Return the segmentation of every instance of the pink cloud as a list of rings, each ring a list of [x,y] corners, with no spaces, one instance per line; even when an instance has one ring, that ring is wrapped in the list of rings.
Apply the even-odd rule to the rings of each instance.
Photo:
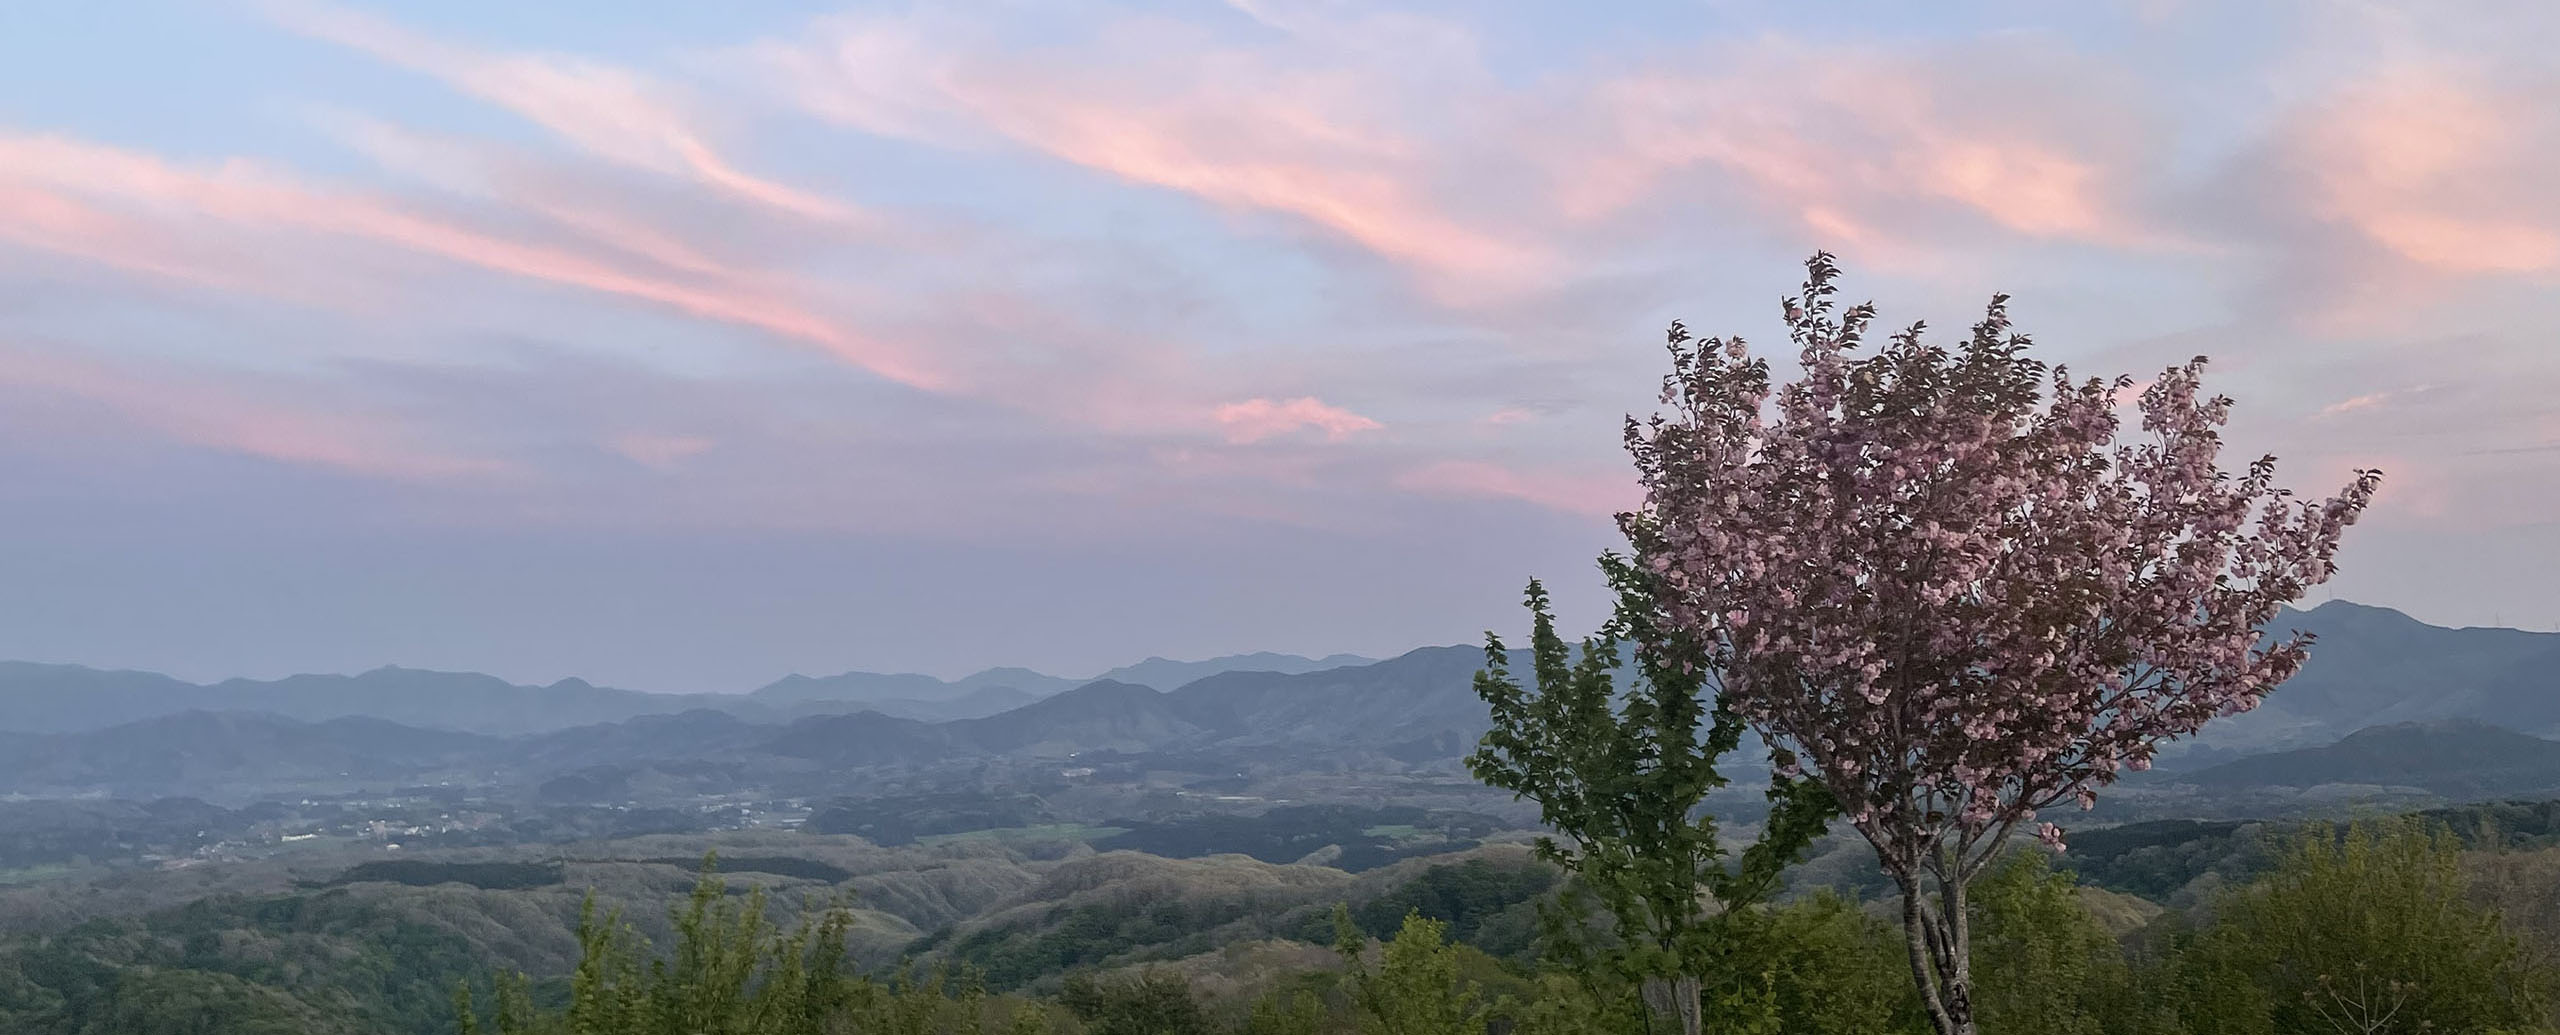
[[[1597,264],[1599,250],[1621,250],[1629,212],[1692,209],[1704,195],[1733,196],[1743,203],[1719,214],[1775,223],[1871,262],[1939,255],[1952,220],[2018,238],[2141,248],[2192,247],[2145,215],[2139,184],[2159,173],[2168,149],[2119,89],[2073,56],[2031,41],[1915,51],[1818,49],[1775,38],[1707,49],[1681,64],[1625,74],[1562,73],[1523,89],[1494,76],[1461,28],[1414,17],[1340,18],[1329,8],[1252,4],[1245,11],[1283,34],[1239,43],[1134,17],[1111,23],[1074,47],[1013,48],[948,17],[844,18],[821,22],[803,39],[751,48],[754,65],[802,108],[843,125],[960,148],[1000,140],[1134,182],[1180,191],[1224,207],[1293,215],[1419,273],[1434,298],[1459,303],[1498,301]],[[1720,180],[1721,191],[1701,191],[1700,172]]]
[[[515,240],[422,216],[374,199],[308,188],[235,159],[208,171],[175,166],[149,156],[52,137],[0,135],[0,186],[15,180],[20,189],[0,199],[16,206],[0,216],[43,211],[49,199],[83,194],[121,205],[136,216],[174,212],[250,227],[316,233],[366,240],[482,269],[654,303],[703,319],[740,326],[815,346],[890,379],[919,388],[947,389],[949,377],[906,347],[867,336],[782,297],[733,284],[702,284],[632,271],[595,256]],[[162,260],[151,253],[107,245],[79,253],[96,260],[157,272]]]
[[[1551,472],[1524,473],[1496,463],[1467,460],[1444,460],[1408,470],[1394,479],[1397,488],[1422,494],[1479,499],[1516,499],[1567,513],[1608,516],[1633,507],[1641,496],[1631,477],[1609,478]]]
[[[734,276],[734,265],[708,255],[676,234],[600,202],[592,193],[550,182],[555,178],[527,174],[521,164],[474,140],[422,133],[361,115],[331,110],[320,113],[319,121],[343,141],[394,174],[416,178],[444,190],[488,199],[525,211],[575,233],[579,238],[673,270],[719,278]]]
[[[1690,168],[1718,171],[1739,186],[1765,214],[1794,223],[1828,246],[1846,248],[1868,259],[1946,234],[1922,220],[1933,208],[1963,214],[2016,236],[2152,248],[2175,242],[2133,213],[2133,187],[2153,157],[2131,109],[2102,91],[2070,86],[2048,55],[1993,50],[1937,53],[1804,48],[1768,39],[1690,67],[1635,73],[1593,85],[1583,126],[1564,131],[1587,146],[1547,148],[1563,212],[1587,220],[1658,201],[1667,178]],[[2028,65],[2010,81],[1983,70]]]
[[[2560,271],[2560,206],[2548,186],[2560,162],[2560,82],[2489,85],[2430,67],[2411,67],[2352,83],[2301,113],[2278,144],[2299,188],[2292,197],[2315,218],[2346,227],[2410,267],[2446,275],[2549,273]]]
[[[6,170],[0,170],[0,238],[31,248],[79,257],[225,292],[290,293],[288,286],[274,284],[254,271],[257,264],[230,250],[210,247],[146,220],[110,212],[71,197],[6,181]]]
[[[1214,412],[1214,420],[1224,428],[1229,442],[1251,443],[1305,429],[1320,429],[1327,441],[1340,441],[1356,433],[1375,430],[1383,426],[1378,421],[1326,403],[1312,397],[1301,397],[1280,401],[1259,397],[1220,405]]]
[[[665,174],[682,175],[736,198],[803,218],[840,223],[859,217],[853,206],[744,172],[707,142],[701,118],[659,86],[630,71],[587,59],[561,55],[483,53],[425,36],[378,17],[314,0],[267,0],[266,11],[279,25],[308,36],[332,42],[429,76],[543,126],[581,148],[612,161]]]
[[[838,19],[820,24],[817,43],[772,43],[753,50],[756,61],[805,109],[841,124],[955,146],[990,136],[1126,180],[1187,193],[1223,207],[1291,215],[1433,277],[1437,288],[1456,291],[1526,283],[1551,272],[1556,258],[1531,240],[1450,212],[1434,180],[1445,173],[1430,137],[1374,113],[1394,106],[1369,68],[1296,64],[1156,26],[1118,27],[1073,60],[1054,50],[1035,56],[1000,53],[958,38],[941,38],[917,21]]]
[[[2377,406],[2388,400],[2394,393],[2386,391],[2363,394],[2348,398],[2325,406],[2316,413],[2315,418],[2327,418],[2370,408]]]

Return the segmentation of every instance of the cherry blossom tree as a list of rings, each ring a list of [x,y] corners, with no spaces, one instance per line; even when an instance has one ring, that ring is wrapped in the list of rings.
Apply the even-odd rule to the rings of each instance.
[[[2158,745],[2255,705],[2303,664],[2310,637],[2261,638],[2282,607],[2331,575],[2341,536],[2378,489],[2380,472],[2360,471],[2336,497],[2306,502],[2275,486],[2272,456],[2235,475],[2217,465],[2230,399],[2200,394],[2201,357],[2139,387],[2129,378],[2077,380],[2030,357],[2028,337],[2012,332],[2001,295],[1958,348],[1928,343],[1918,323],[1866,353],[1872,304],[1835,308],[1836,262],[1821,253],[1784,311],[1803,374],[1772,392],[1769,367],[1738,339],[1696,338],[1673,323],[1662,414],[1625,428],[1646,500],[1619,520],[1658,593],[1659,612],[1709,645],[1717,698],[1769,740],[1781,768],[1817,775],[1900,889],[1913,974],[1938,1033],[1974,1033],[1966,888],[2022,826],[2059,849],[2061,832],[2038,812],[2069,802],[2086,809],[2121,772],[2146,768]],[[2120,441],[2119,406],[2138,398],[2140,434]]]

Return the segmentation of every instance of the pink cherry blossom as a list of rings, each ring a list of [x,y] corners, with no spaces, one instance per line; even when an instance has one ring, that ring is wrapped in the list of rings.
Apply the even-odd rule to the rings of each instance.
[[[1935,977],[1922,988],[1940,1032],[1971,1032],[1962,890],[2020,826],[2063,801],[2088,807],[2121,770],[2146,768],[2159,743],[2195,732],[2212,717],[2250,710],[2304,662],[2309,636],[2261,637],[2282,606],[2331,576],[2341,536],[2373,498],[2380,472],[2362,471],[2334,497],[2304,501],[2275,486],[2272,456],[2227,473],[2218,464],[2230,399],[2202,394],[2203,358],[2166,370],[2139,395],[2137,434],[2125,435],[2115,405],[2131,378],[2077,380],[2028,356],[2030,339],[2011,331],[2002,295],[1956,347],[1927,342],[1918,323],[1866,353],[1872,305],[1834,308],[1836,267],[1828,254],[1810,260],[1808,284],[1784,309],[1803,375],[1772,391],[1769,366],[1734,339],[1697,339],[1674,323],[1661,416],[1627,422],[1625,437],[1647,494],[1641,508],[1619,518],[1641,561],[1661,575],[1661,612],[1716,645],[1722,701],[1823,780],[1906,894],[1906,917]],[[2036,836],[2058,847],[2061,830],[2036,822]]]

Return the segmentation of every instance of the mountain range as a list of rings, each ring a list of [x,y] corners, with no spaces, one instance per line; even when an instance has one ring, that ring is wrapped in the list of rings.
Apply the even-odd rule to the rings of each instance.
[[[1475,647],[1424,647],[1387,660],[1254,655],[1187,663],[1151,659],[1084,683],[1004,668],[950,681],[915,675],[792,676],[747,694],[647,694],[567,680],[544,687],[515,686],[489,676],[388,668],[353,676],[310,676],[198,686],[154,674],[0,663],[0,793],[167,789],[233,777],[285,784],[312,778],[384,779],[502,773],[530,781],[600,767],[658,766],[668,772],[781,774],[998,759],[1060,759],[1084,753],[1233,753],[1417,763],[1450,761],[1474,747],[1488,720],[1471,684],[1483,656]],[[2258,710],[2215,723],[2177,777],[2201,785],[2259,785],[2297,780],[2418,786],[2458,795],[2560,785],[2560,746],[2528,735],[2560,728],[2560,634],[2433,627],[2388,610],[2335,601],[2278,623],[2319,635],[2306,668]]]
[[[2466,801],[2545,794],[2560,788],[2560,743],[2477,721],[2457,719],[2377,725],[2352,733],[2333,744],[2250,756],[2178,776],[2183,783],[2211,789],[2345,785],[2416,788],[2451,800]]]
[[[2500,628],[2448,628],[2424,624],[2396,610],[2333,600],[2306,612],[2288,611],[2272,631],[2299,630],[2317,635],[2304,669],[2253,711],[2209,724],[2199,742],[2226,751],[2254,752],[2325,745],[2364,728],[2410,722],[2469,720],[2532,733],[2560,733],[2560,634]]]
[[[708,708],[764,723],[861,709],[926,721],[981,717],[1013,709],[1087,682],[1018,668],[996,668],[948,681],[925,675],[853,672],[821,677],[791,675],[745,694],[645,692],[597,686],[573,677],[539,687],[515,684],[486,674],[385,667],[354,675],[297,675],[275,680],[236,679],[197,685],[157,673],[23,662],[0,662],[0,732],[63,733],[87,731],[192,711],[265,713],[310,722],[363,716],[417,727],[510,736]],[[1154,658],[1112,670],[1101,678],[1170,690],[1203,676],[1238,670],[1298,673],[1369,662],[1346,653],[1318,659],[1266,652],[1185,662]]]
[[[338,717],[316,722],[266,712],[190,711],[76,732],[0,734],[0,793],[208,794],[226,784],[239,794],[263,793],[331,779],[380,782],[507,777],[522,784],[599,767],[676,767],[728,779],[997,758],[1060,759],[1084,753],[1271,747],[1341,753],[1447,756],[1474,742],[1485,721],[1469,680],[1482,655],[1473,648],[1424,648],[1384,662],[1297,673],[1227,671],[1169,692],[1114,680],[1095,681],[995,715],[927,722],[868,710],[763,722],[725,710],[701,708],[515,735],[417,728],[374,717]]]

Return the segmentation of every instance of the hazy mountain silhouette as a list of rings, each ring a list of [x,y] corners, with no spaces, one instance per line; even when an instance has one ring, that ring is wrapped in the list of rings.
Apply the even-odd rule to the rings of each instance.
[[[1087,683],[1019,668],[993,668],[948,682],[927,675],[850,672],[826,677],[789,676],[746,694],[656,693],[601,687],[573,677],[544,686],[514,684],[490,675],[387,667],[352,675],[298,675],[275,680],[234,679],[203,686],[156,673],[21,662],[0,662],[0,732],[59,733],[87,731],[191,711],[256,712],[309,722],[362,715],[416,727],[512,736],[705,709],[728,712],[750,722],[781,723],[808,716],[866,711],[922,721],[947,721],[995,715]],[[1362,660],[1346,654],[1320,660],[1266,653],[1190,662],[1147,661],[1115,670],[1158,680],[1252,668],[1274,671],[1309,671]]]
[[[2465,800],[2516,795],[2538,795],[2560,790],[2560,741],[2546,740],[2477,721],[2456,719],[2392,724],[2360,730],[2331,745],[2251,756],[2183,775],[2182,782],[2213,788],[2276,786],[2307,787],[2329,784],[2365,784],[2419,788],[2448,797]]]
[[[1105,672],[1095,679],[1135,684],[1163,691],[1172,691],[1201,679],[1232,672],[1295,674],[1371,664],[1378,660],[1351,654],[1336,654],[1321,658],[1269,652],[1256,652],[1197,661],[1177,661],[1156,657]]]
[[[1111,678],[1054,691],[1055,680],[1019,670],[992,670],[959,681],[852,673],[820,679],[792,677],[750,695],[648,694],[566,680],[546,687],[518,686],[484,675],[387,668],[361,674],[193,685],[154,674],[21,664],[0,664],[0,792],[73,786],[183,785],[184,780],[428,772],[460,766],[525,779],[598,767],[697,761],[765,773],[912,765],[978,758],[1058,758],[1085,752],[1193,752],[1231,749],[1334,758],[1365,755],[1414,762],[1454,759],[1474,747],[1488,720],[1471,682],[1483,659],[1475,647],[1426,647],[1383,661],[1296,671],[1226,669],[1167,690]],[[2320,635],[2308,666],[2256,711],[2215,724],[2206,738],[2225,758],[2298,748],[2320,748],[2190,773],[2192,779],[2237,785],[2254,781],[2393,782],[2454,793],[2538,783],[2544,742],[2512,732],[2560,726],[2560,634],[2431,627],[2390,610],[2335,602],[2276,623]],[[1245,655],[1205,662],[1143,662],[1122,670],[1165,680],[1204,665],[1330,664],[1338,660]],[[828,696],[846,693],[905,694],[878,702]]]
[[[363,715],[416,727],[505,734],[621,720],[640,714],[683,710],[692,699],[714,695],[668,695],[599,687],[574,678],[539,687],[518,685],[488,675],[385,667],[354,675],[300,675],[269,681],[234,679],[211,685],[190,684],[157,673],[95,670],[77,666],[0,662],[0,729],[27,732],[77,732],[192,711],[257,712],[310,722]]]
[[[2204,742],[2243,751],[2320,745],[2372,726],[2443,719],[2467,719],[2530,732],[2560,732],[2560,634],[2491,628],[2449,628],[2427,625],[2395,610],[2334,600],[2306,612],[2289,611],[2274,624],[2274,631],[2299,630],[2317,635],[2308,663],[2296,677],[2276,690],[2258,710],[2208,725]]]

